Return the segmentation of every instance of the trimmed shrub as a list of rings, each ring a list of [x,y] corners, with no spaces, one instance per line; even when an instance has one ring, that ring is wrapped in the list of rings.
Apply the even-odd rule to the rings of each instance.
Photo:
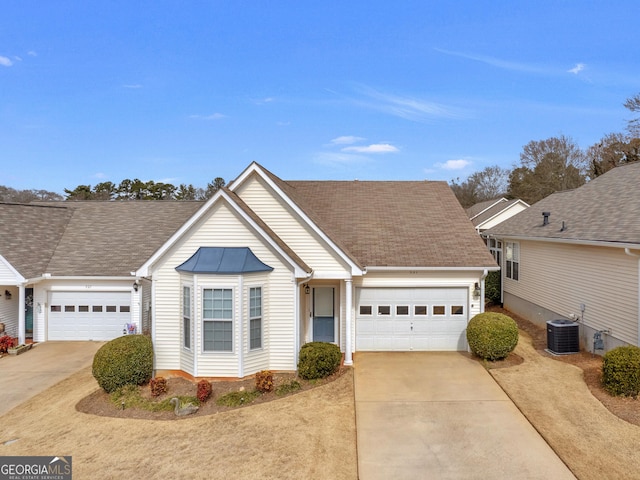
[[[298,372],[301,377],[308,380],[313,379],[325,378],[335,372],[339,366],[341,361],[342,355],[338,346],[334,344],[323,342],[310,342],[301,347],[298,364]]]
[[[501,296],[501,271],[493,271],[488,273],[485,282],[485,299],[489,301],[493,304],[500,304]]]
[[[140,335],[126,335],[117,338],[105,344],[96,352],[93,362],[92,372],[101,388],[110,393],[127,384],[140,385],[148,382],[152,378],[153,364],[153,346],[150,338]]]
[[[467,326],[467,339],[471,350],[474,354],[483,359],[493,361],[502,359],[508,356],[516,347],[518,340],[518,328],[516,322],[510,317],[503,314],[492,312],[485,312],[474,316],[469,322]]]
[[[167,392],[167,382],[165,378],[160,376],[161,377],[156,377],[151,379],[149,384],[150,390],[152,396],[157,397],[162,394]]]
[[[212,391],[212,386],[210,382],[204,379],[203,379],[198,382],[197,387],[197,397],[199,402],[203,403],[207,401],[211,395]]]
[[[257,390],[263,393],[271,392],[274,389],[273,374],[270,370],[265,370],[256,373],[255,380],[256,391]]]
[[[640,348],[635,346],[623,346],[612,349],[603,356],[602,377],[603,386],[607,391],[613,395],[620,396],[618,395],[637,397],[640,392]]]

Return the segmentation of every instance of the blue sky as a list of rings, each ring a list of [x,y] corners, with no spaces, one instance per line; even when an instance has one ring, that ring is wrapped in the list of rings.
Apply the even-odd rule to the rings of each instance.
[[[623,131],[631,114],[622,105],[625,99],[640,92],[640,43],[635,20],[640,12],[638,1],[397,1],[134,1],[3,1],[0,20],[0,184],[19,189],[35,188],[60,192],[78,185],[137,178],[203,187],[216,176],[231,181],[254,159],[284,179],[461,179],[492,164],[512,168],[526,142],[561,135],[570,136],[584,149],[608,133]]]

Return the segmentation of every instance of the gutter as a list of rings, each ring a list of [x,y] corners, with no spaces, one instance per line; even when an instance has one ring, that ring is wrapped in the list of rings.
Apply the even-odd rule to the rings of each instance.
[[[483,274],[480,278],[480,286],[481,290],[480,297],[480,313],[484,313],[485,309],[485,300],[484,302],[485,294],[485,280],[488,274],[488,269],[483,270]]]
[[[487,238],[495,238],[505,240],[530,241],[534,241],[554,243],[574,244],[578,245],[604,247],[634,249],[640,249],[640,244],[634,243],[613,242],[592,240],[585,240],[573,239],[527,236],[523,236],[495,233],[485,233]]]
[[[383,272],[388,271],[481,271],[485,272],[490,271],[499,271],[501,267],[497,266],[485,267],[487,266],[479,267],[471,267],[473,266],[465,267],[408,267],[376,266],[371,266],[367,267],[367,271],[375,272],[379,271]]]

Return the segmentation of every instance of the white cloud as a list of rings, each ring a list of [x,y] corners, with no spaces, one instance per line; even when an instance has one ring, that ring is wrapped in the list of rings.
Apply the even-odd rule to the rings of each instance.
[[[218,120],[222,119],[226,117],[224,114],[218,113],[212,113],[214,114],[206,115],[190,115],[190,117],[188,118],[203,120],[211,121],[212,120]]]
[[[366,146],[352,146],[343,148],[342,151],[347,153],[351,152],[356,153],[391,153],[398,152],[400,149],[390,144],[386,143],[384,144],[373,144]]]
[[[365,140],[364,138],[355,136],[340,136],[331,140],[330,143],[334,145],[347,145],[356,143]]]
[[[418,121],[428,118],[456,118],[468,116],[460,109],[446,105],[422,99],[417,97],[413,97],[384,93],[366,86],[363,86],[358,89],[360,93],[367,97],[367,100],[355,100],[356,104],[361,106],[378,110],[391,115],[414,121]],[[376,103],[371,103],[372,99]]]
[[[93,178],[99,179],[103,179],[107,178],[107,175],[104,173],[100,172],[93,174]]]
[[[31,50],[26,53],[30,56],[36,57],[37,55],[37,53],[35,51]]]
[[[453,159],[449,160],[442,164],[437,164],[438,167],[443,169],[450,170],[460,170],[465,168],[471,164],[471,162],[467,160],[463,159]]]
[[[576,75],[585,69],[586,65],[582,63],[577,63],[573,68],[568,70],[567,72],[570,73],[576,74]]]
[[[542,74],[551,73],[549,69],[536,65],[504,60],[490,56],[471,54],[435,48],[435,50],[446,55],[455,56],[484,63],[488,65],[507,70]]]
[[[142,88],[142,85],[140,84],[127,84],[123,85],[123,88],[132,89],[138,89]]]
[[[10,58],[4,56],[0,56],[0,65],[5,67],[9,67],[13,65],[13,63]]]
[[[370,160],[365,156],[355,154],[334,152],[321,152],[314,157],[314,162],[323,165],[329,166],[359,164],[368,162]]]

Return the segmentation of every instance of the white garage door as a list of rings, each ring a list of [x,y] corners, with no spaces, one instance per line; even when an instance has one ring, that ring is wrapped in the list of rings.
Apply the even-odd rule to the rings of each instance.
[[[122,335],[125,324],[131,322],[131,292],[50,292],[48,308],[48,340],[110,340]]]
[[[467,307],[467,289],[461,288],[358,288],[356,292],[356,351],[458,351],[467,349],[466,330],[468,316]]]

